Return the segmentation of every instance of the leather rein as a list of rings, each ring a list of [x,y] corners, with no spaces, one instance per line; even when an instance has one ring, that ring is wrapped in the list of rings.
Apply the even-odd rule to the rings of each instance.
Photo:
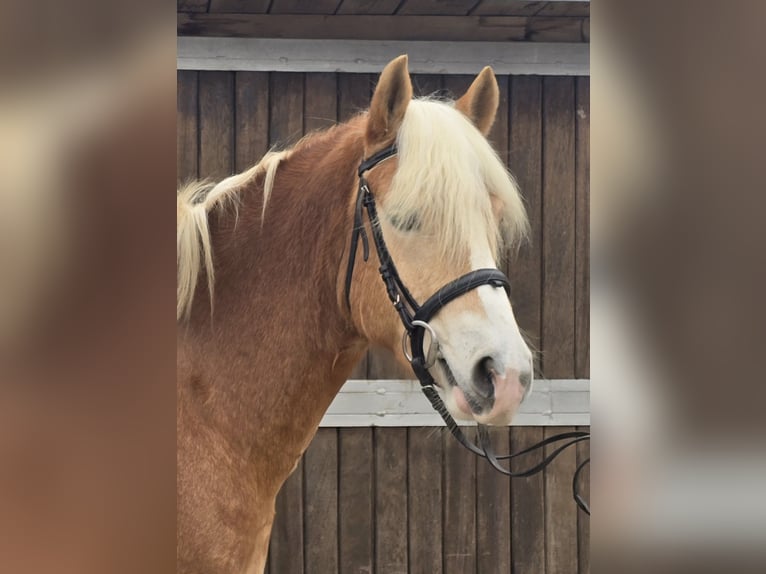
[[[360,238],[362,242],[364,262],[369,259],[369,242],[363,219],[365,210],[370,223],[373,241],[380,263],[379,272],[386,288],[387,294],[405,329],[402,344],[404,353],[421,385],[421,390],[459,443],[476,455],[487,460],[494,469],[510,477],[526,477],[539,473],[567,448],[590,439],[590,433],[582,431],[563,432],[547,438],[514,454],[496,455],[492,447],[488,427],[478,424],[478,444],[467,438],[453,418],[436,390],[438,386],[430,372],[438,354],[438,341],[435,333],[428,323],[431,318],[453,300],[483,285],[502,288],[510,295],[510,280],[497,268],[487,268],[471,271],[444,285],[421,305],[416,301],[401,279],[384,240],[374,197],[364,174],[382,162],[398,154],[395,143],[361,162],[358,171],[359,182],[345,283],[346,302],[350,311],[350,295],[356,256]],[[567,441],[558,446],[539,463],[525,470],[513,471],[502,466],[499,461],[515,458],[563,441]],[[577,488],[581,472],[590,461],[589,457],[578,465],[573,476],[572,485],[573,498],[579,507],[590,516],[589,506],[579,493]],[[428,353],[424,353],[425,334],[428,330],[430,337]],[[408,353],[407,338],[410,343]]]

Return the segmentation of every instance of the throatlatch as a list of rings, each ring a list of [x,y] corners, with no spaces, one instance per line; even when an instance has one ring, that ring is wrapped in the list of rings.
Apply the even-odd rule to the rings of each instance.
[[[504,289],[510,295],[510,282],[502,272],[494,267],[472,271],[446,284],[420,306],[402,281],[385,243],[382,233],[374,196],[364,175],[369,170],[398,153],[395,143],[361,162],[358,171],[359,183],[345,284],[345,296],[349,310],[352,280],[359,240],[362,242],[364,262],[369,259],[369,242],[363,218],[366,210],[370,225],[373,240],[380,264],[379,271],[390,300],[396,310],[405,329],[404,347],[406,355],[426,397],[459,443],[478,456],[486,459],[493,468],[509,477],[527,477],[540,472],[568,447],[590,439],[590,433],[581,431],[559,433],[516,453],[499,456],[494,453],[487,426],[478,425],[478,445],[467,438],[449,412],[437,391],[438,385],[429,371],[434,363],[434,349],[435,333],[427,323],[437,312],[455,299],[483,285]],[[499,461],[520,457],[561,441],[568,441],[560,445],[539,463],[525,470],[513,471],[502,466]],[[590,516],[589,506],[578,492],[577,487],[580,474],[586,465],[590,462],[590,457],[580,463],[574,473],[572,483],[573,497],[578,506]],[[432,336],[428,356],[424,352],[425,334],[428,330]],[[406,338],[410,340],[410,353],[406,352]]]

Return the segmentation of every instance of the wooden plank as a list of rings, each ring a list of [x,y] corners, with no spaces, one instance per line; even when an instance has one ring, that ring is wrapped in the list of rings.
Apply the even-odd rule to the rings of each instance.
[[[205,12],[207,11],[210,0],[177,0],[177,13],[188,12]]]
[[[304,509],[305,547],[305,574],[321,574],[338,571],[338,429],[319,429],[304,456],[304,481],[305,503]]]
[[[543,7],[545,2],[540,1],[536,2],[532,2],[513,0],[483,0],[470,12],[471,15],[502,16],[532,16],[538,13]]]
[[[499,90],[499,101],[498,108],[488,139],[505,165],[509,164],[509,86],[510,80],[509,76],[500,75],[496,77]],[[505,272],[507,276],[511,277],[511,269],[510,262],[515,250],[506,249],[500,256],[498,263],[498,267]]]
[[[208,12],[213,13],[253,13],[264,14],[268,9],[270,0],[210,0],[210,6]]]
[[[395,13],[403,15],[407,14],[428,15],[465,15],[477,4],[478,0],[406,0]]]
[[[449,74],[443,76],[443,85],[447,96],[452,99],[459,99],[468,89],[475,78],[475,76],[471,74]]]
[[[547,574],[571,574],[578,571],[577,517],[578,509],[572,497],[571,481],[576,468],[576,448],[570,447],[560,454],[544,471],[545,489],[545,540],[546,570]],[[564,427],[559,429],[544,429],[542,434],[546,438],[560,432],[573,431],[575,427]],[[555,449],[555,445],[544,448],[547,456]]]
[[[442,574],[442,568],[442,433],[429,429],[409,428],[408,433],[408,514],[409,572],[413,574]]]
[[[267,72],[236,72],[235,79],[235,171],[241,172],[256,164],[268,149],[269,125],[269,77]]]
[[[400,364],[394,357],[389,350],[376,347],[372,347],[367,354],[367,377],[370,379],[387,379],[396,380],[406,378],[412,376],[412,372],[410,368]]]
[[[199,125],[200,137],[199,160],[199,174],[201,178],[221,179],[233,173],[233,164],[234,134],[233,123],[234,108],[233,104],[234,96],[233,83],[234,75],[230,72],[205,72],[199,74]]]
[[[338,121],[343,122],[347,121],[355,115],[368,108],[373,90],[373,78],[368,74],[340,74],[338,77]]]
[[[369,107],[372,91],[372,77],[367,74],[339,74],[338,79],[338,121],[342,123]],[[370,352],[368,351],[352,371],[350,378],[368,378],[368,365]]]
[[[590,574],[590,516],[578,510],[577,523],[578,536],[577,534],[578,548],[578,574]],[[590,467],[588,464],[583,471],[580,478],[578,492],[582,495],[586,502],[590,503]],[[578,443],[577,448],[577,465],[590,457],[590,441]],[[581,427],[576,428],[580,431],[590,431],[590,427]]]
[[[587,42],[583,35],[583,22],[587,19],[581,18],[567,18],[531,17],[526,21],[525,36],[525,41],[536,42]]]
[[[375,429],[375,546],[375,571],[379,574],[402,573],[407,571],[408,562],[407,511],[408,495],[406,486],[407,482],[407,428],[391,428],[389,429]]]
[[[550,1],[544,3],[544,5],[537,15],[549,17],[560,16],[566,16],[570,17],[577,16],[590,16],[590,3],[587,1]]]
[[[444,446],[444,482],[443,569],[445,574],[471,574],[476,572],[476,469],[477,457],[465,448],[447,432],[443,434]]]
[[[269,14],[333,14],[342,0],[313,0],[309,2],[305,0],[272,0],[271,8],[269,10]]]
[[[509,76],[503,75],[496,76],[499,90],[499,104],[495,119],[488,137],[491,144],[496,151],[503,162],[508,166],[509,160],[509,88],[510,80]]]
[[[542,371],[547,378],[571,378],[574,374],[574,354],[575,208],[574,83],[573,78],[545,78],[543,82],[543,263],[542,330],[541,336],[542,350]]]
[[[304,85],[304,75],[297,73],[272,73],[270,83],[270,121],[269,140],[270,146],[277,146],[282,148],[291,146],[299,140],[303,133]]]
[[[575,160],[576,166],[575,192],[576,196],[575,253],[575,377],[586,378],[590,376],[590,249],[589,218],[590,201],[590,144],[589,133],[590,111],[590,78],[576,78],[576,156]]]
[[[356,574],[360,572],[372,572],[374,557],[373,535],[374,531],[374,518],[373,514],[374,494],[373,480],[374,472],[374,457],[372,429],[354,428],[356,429],[339,429],[339,472],[338,495],[339,517],[339,574]],[[293,570],[286,570],[282,572],[293,572]]]
[[[476,554],[477,558],[476,571],[481,574],[506,574],[511,571],[511,518],[510,479],[498,472],[483,460],[476,458],[476,466]],[[490,435],[495,451],[502,454],[509,452],[510,446],[510,430],[505,428],[490,428]]]
[[[310,40],[270,38],[240,38],[178,37],[177,42],[177,69],[315,72],[379,73],[390,60],[402,54],[408,54],[410,73],[443,73],[476,74],[486,65],[491,64],[496,74],[536,74],[562,76],[575,75],[589,75],[589,45],[585,43],[519,42],[380,41],[364,40]]]
[[[511,481],[511,556],[512,572],[545,572],[545,482],[542,473],[526,478],[516,478]],[[543,429],[536,427],[516,427],[511,430],[511,452],[518,452],[538,442],[543,439]],[[520,471],[539,463],[543,458],[543,453],[538,451],[512,460],[511,467],[514,471]]]
[[[197,36],[258,38],[393,40],[475,41],[490,42],[523,41],[549,42],[583,42],[583,18],[543,18],[504,16],[362,16],[342,15],[332,16],[310,15],[233,14],[219,12],[215,13],[189,13],[179,14],[177,20],[177,33],[181,36]]]
[[[303,462],[301,461],[282,487],[276,501],[276,513],[270,543],[269,561],[271,574],[281,574],[287,572],[303,572],[304,563],[303,558],[303,493],[302,488]]]
[[[443,88],[443,76],[435,74],[412,74],[411,79],[413,87],[414,96],[422,96],[441,95]]]
[[[177,71],[177,126],[176,130],[177,138],[177,180],[179,184],[196,179],[198,175],[198,155],[199,151],[198,142],[199,129],[198,116],[198,72],[192,71]]]
[[[512,77],[510,82],[509,139],[509,163],[511,171],[515,176],[525,202],[530,224],[529,240],[520,247],[517,255],[509,260],[508,275],[512,283],[511,298],[516,319],[532,351],[540,351],[542,272],[542,169],[541,165],[542,149],[542,83],[540,77]],[[535,352],[535,370],[540,371],[540,353]]]
[[[333,73],[307,73],[305,79],[304,118],[304,128],[306,133],[331,127],[337,123],[337,104],[338,100],[337,85],[337,75]]]
[[[359,15],[363,14],[374,15],[388,15],[393,14],[401,2],[401,0],[343,0],[336,13],[339,14],[348,14]]]

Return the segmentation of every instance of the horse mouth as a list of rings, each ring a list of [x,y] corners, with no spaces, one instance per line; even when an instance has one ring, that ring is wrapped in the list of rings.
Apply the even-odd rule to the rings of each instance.
[[[446,359],[439,357],[438,362],[450,387],[457,387],[463,394],[471,410],[475,414],[480,415],[484,410],[484,406],[476,396],[459,385]]]

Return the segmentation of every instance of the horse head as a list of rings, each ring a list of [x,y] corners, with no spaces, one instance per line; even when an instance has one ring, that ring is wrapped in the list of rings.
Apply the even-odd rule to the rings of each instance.
[[[435,300],[436,312],[420,325],[422,337],[413,337],[406,316],[415,315],[414,301],[424,302],[459,277],[469,277],[472,272],[495,270],[502,250],[524,238],[529,223],[515,181],[486,138],[494,120],[500,96],[494,73],[486,66],[464,95],[454,102],[431,98],[414,99],[405,55],[386,65],[374,93],[364,128],[364,157],[369,159],[360,168],[360,194],[356,207],[355,226],[364,225],[372,237],[377,231],[386,248],[364,264],[352,264],[365,247],[352,239],[348,280],[348,303],[355,326],[369,341],[391,349],[402,363],[409,365],[413,354],[428,357],[426,368],[438,387],[443,401],[454,418],[489,424],[507,424],[531,387],[533,368],[532,354],[521,333],[503,285],[489,281],[462,291],[445,305]],[[388,252],[403,289],[413,302],[402,302],[386,288],[380,276],[379,267]],[[362,223],[359,214],[363,188],[368,189],[377,208],[376,220]]]

